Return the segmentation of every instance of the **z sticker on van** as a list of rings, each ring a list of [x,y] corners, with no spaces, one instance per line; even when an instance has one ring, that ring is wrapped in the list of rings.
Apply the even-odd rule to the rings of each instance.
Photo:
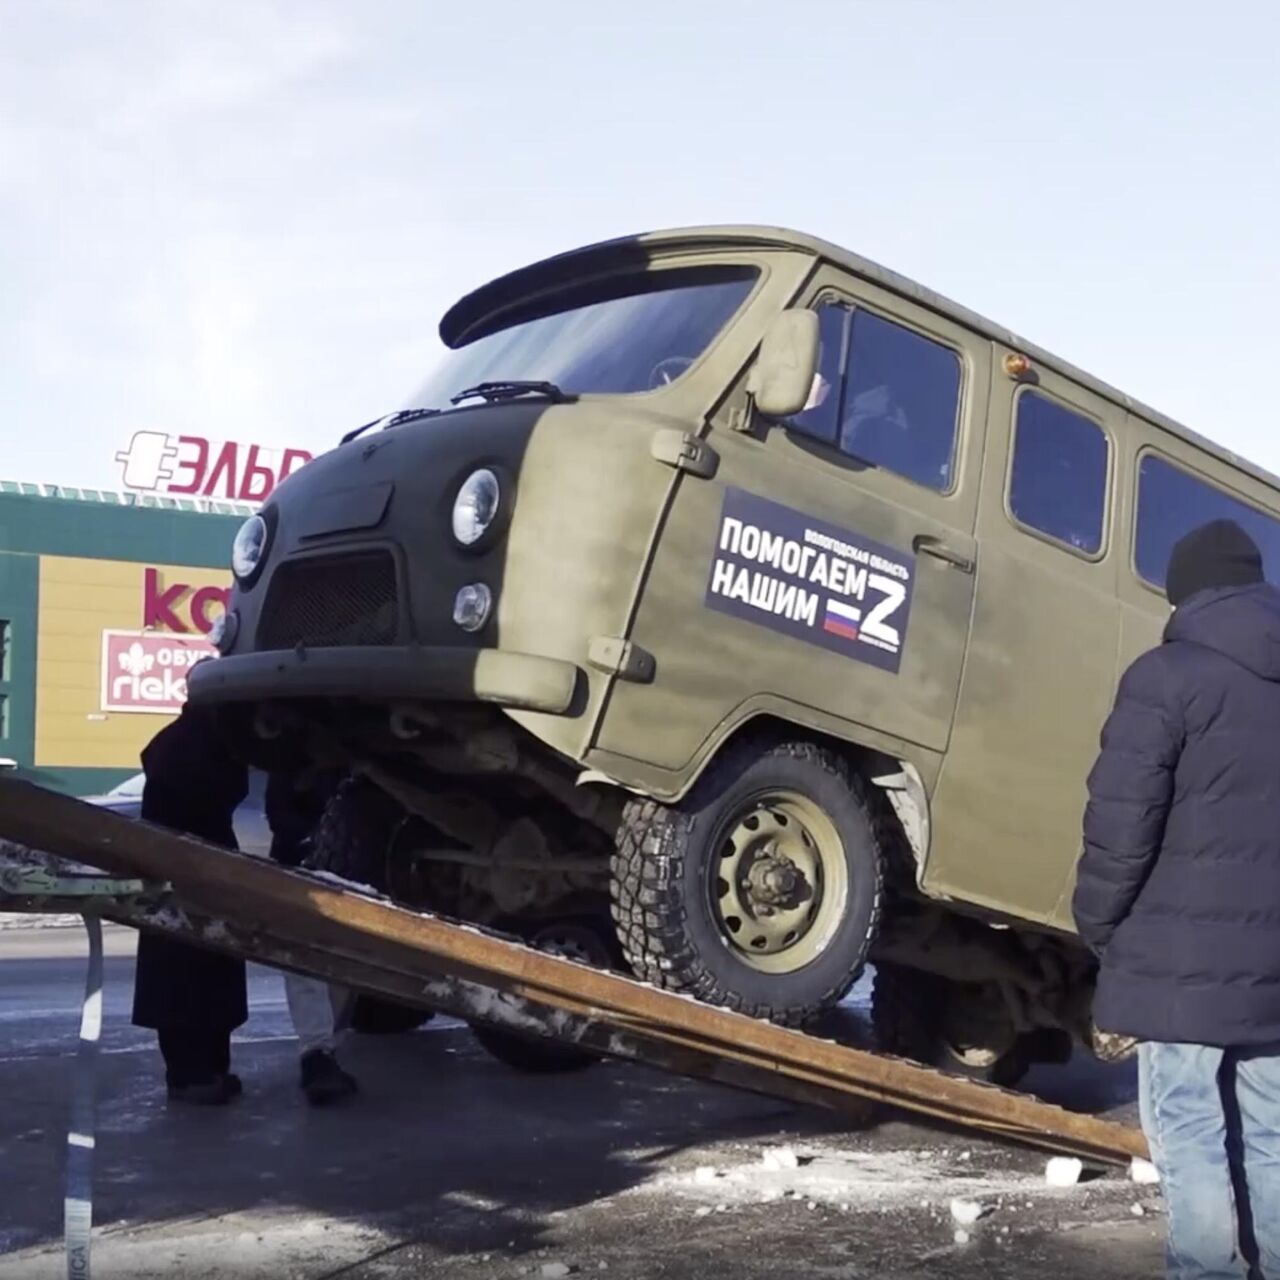
[[[726,490],[706,599],[707,606],[897,674],[905,641],[915,570],[914,557],[740,490]]]

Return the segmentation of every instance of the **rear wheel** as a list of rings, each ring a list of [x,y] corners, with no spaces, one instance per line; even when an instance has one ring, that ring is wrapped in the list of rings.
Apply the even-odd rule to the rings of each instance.
[[[474,1024],[471,1029],[478,1043],[495,1058],[514,1069],[531,1074],[562,1074],[584,1069],[599,1062],[599,1055],[533,1036],[528,1036],[481,1024]],[[588,920],[571,919],[544,924],[534,929],[522,932],[531,947],[597,968],[610,968],[614,957],[607,937],[603,930]]]
[[[875,831],[874,800],[867,787],[838,754],[804,741],[766,747],[744,742],[727,752],[707,770],[684,801],[670,807],[648,799],[628,804],[613,865],[613,915],[627,961],[639,976],[655,985],[787,1025],[799,1025],[837,1003],[848,990],[864,962],[879,919],[883,878],[882,853]]]
[[[877,964],[872,999],[872,1023],[880,1050],[933,1067],[953,1075],[1012,1087],[1024,1077],[1032,1062],[1027,1038],[1020,1035],[1005,1011],[997,989],[992,985],[963,984],[903,966]]]

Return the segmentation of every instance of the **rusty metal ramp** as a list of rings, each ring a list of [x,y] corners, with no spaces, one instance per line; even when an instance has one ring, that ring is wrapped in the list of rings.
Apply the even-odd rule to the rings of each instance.
[[[674,1073],[862,1116],[870,1100],[1024,1144],[1108,1164],[1125,1164],[1148,1153],[1139,1131],[1053,1106],[1028,1096],[950,1077],[925,1067],[779,1027],[530,949],[517,941],[401,907],[332,877],[282,868],[263,859],[232,853],[22,782],[0,781],[0,838],[149,886],[143,893],[97,900],[101,916],[136,928],[158,930],[205,946],[512,1031],[547,1038]]]

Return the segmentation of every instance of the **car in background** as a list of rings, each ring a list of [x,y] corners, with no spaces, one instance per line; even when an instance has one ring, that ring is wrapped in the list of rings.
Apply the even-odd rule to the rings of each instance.
[[[266,775],[259,770],[250,770],[248,795],[235,812],[233,823],[240,851],[256,856],[268,857],[271,843],[271,834],[265,811]],[[103,794],[83,797],[86,802],[132,818],[140,818],[145,774],[137,773]]]

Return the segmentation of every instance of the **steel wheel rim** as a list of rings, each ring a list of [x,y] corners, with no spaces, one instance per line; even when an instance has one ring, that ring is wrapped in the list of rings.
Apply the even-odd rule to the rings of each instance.
[[[713,849],[708,886],[711,914],[724,945],[742,963],[760,973],[778,976],[795,973],[811,964],[828,948],[845,915],[849,894],[849,877],[844,845],[832,821],[820,807],[796,792],[780,789],[759,793],[744,802],[722,826]]]
[[[947,1039],[944,1043],[947,1054],[958,1064],[971,1070],[988,1070],[996,1066],[1012,1048],[1012,1043],[1001,1049],[978,1046],[961,1046]]]
[[[610,958],[607,946],[595,931],[586,926],[574,924],[559,925],[551,924],[542,927],[535,932],[528,942],[534,949],[591,967],[606,969],[610,967]]]
[[[1003,1015],[1003,1006],[998,989],[986,987],[964,999],[954,995],[949,999],[942,1021],[942,1042],[945,1051],[953,1061],[967,1069],[980,1071],[992,1069],[1015,1048],[1018,1038],[1017,1031]]]

